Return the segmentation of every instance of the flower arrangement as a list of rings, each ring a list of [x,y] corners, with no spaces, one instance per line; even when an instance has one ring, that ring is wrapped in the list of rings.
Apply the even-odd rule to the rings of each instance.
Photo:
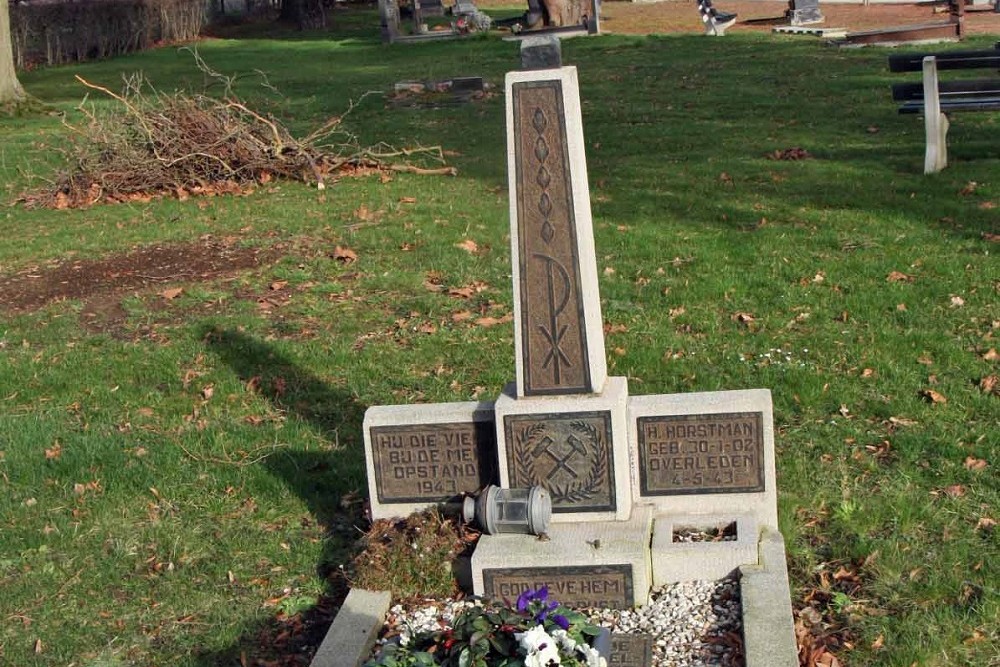
[[[523,592],[513,606],[473,606],[462,611],[454,620],[451,627],[417,634],[404,643],[387,645],[377,659],[367,662],[366,667],[606,667],[606,660],[593,645],[603,629],[589,623],[583,614],[566,608],[548,597],[547,587]]]

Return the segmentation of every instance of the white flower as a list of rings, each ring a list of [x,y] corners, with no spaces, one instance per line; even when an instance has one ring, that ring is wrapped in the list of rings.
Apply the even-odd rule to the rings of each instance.
[[[599,654],[597,650],[590,646],[582,643],[576,646],[576,650],[585,658],[587,667],[607,667],[606,659]]]
[[[543,626],[538,625],[523,633],[516,633],[515,637],[518,641],[521,649],[525,655],[525,667],[552,667],[561,664],[559,652],[555,639],[547,634]]]
[[[577,646],[577,642],[567,634],[566,630],[559,628],[552,631],[552,638],[556,640],[557,643],[560,647],[568,652],[572,652]]]

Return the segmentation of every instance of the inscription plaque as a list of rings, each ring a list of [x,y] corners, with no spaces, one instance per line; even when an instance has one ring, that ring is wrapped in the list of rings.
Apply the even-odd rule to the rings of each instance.
[[[557,80],[516,83],[512,85],[517,191],[517,227],[518,233],[520,304],[524,395],[545,395],[593,392],[585,331],[583,296],[580,286],[580,265],[561,82]]]
[[[524,591],[547,586],[550,596],[568,607],[601,607],[621,609],[633,607],[634,602],[632,569],[630,565],[605,565],[599,566],[534,567],[522,568],[496,568],[483,570],[484,595],[496,599],[515,600]]]
[[[607,411],[572,413],[511,415],[504,416],[504,429],[511,488],[524,488],[536,485],[544,487],[551,495],[553,512],[614,511],[616,506],[613,459],[611,448],[611,413]]]
[[[608,667],[652,667],[652,656],[653,636],[646,634],[629,635],[616,633],[612,633],[610,637],[610,655],[608,661]]]
[[[637,421],[640,459],[640,486],[642,495],[674,495],[716,493],[760,492],[765,491],[763,424],[763,415],[759,412],[639,417]]]
[[[403,502],[445,502],[460,494],[473,492],[490,483],[498,483],[497,474],[495,426],[491,420],[474,422],[370,427],[370,438],[373,454],[378,501],[382,503]]]

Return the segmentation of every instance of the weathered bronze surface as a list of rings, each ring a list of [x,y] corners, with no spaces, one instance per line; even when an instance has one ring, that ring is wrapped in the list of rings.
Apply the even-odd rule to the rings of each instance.
[[[625,635],[627,634],[612,633],[610,637],[611,649],[607,667],[652,667],[652,655],[653,637],[647,634]]]
[[[373,453],[378,501],[382,503],[405,502],[445,502],[462,493],[473,492],[488,483],[497,483],[496,444],[494,421],[455,423],[388,426],[371,427],[370,438]]]
[[[612,511],[616,509],[614,474],[612,450],[611,414],[608,410],[575,413],[508,415],[504,417],[505,440],[511,488],[520,488],[539,485],[550,491],[554,513],[593,511]]]
[[[715,493],[761,492],[765,490],[763,416],[760,412],[668,416],[649,416],[637,418],[640,461],[640,495],[673,495]]]
[[[523,361],[523,388],[525,395],[592,393],[580,277],[579,258],[561,81],[517,82],[512,86],[517,188],[517,222],[520,264],[519,271],[521,326]]]
[[[533,567],[519,568],[496,568],[483,570],[485,596],[489,598],[515,600],[523,591],[548,586],[549,597],[569,607],[586,607],[629,608],[633,606],[633,578],[631,565],[605,565],[597,566]]]

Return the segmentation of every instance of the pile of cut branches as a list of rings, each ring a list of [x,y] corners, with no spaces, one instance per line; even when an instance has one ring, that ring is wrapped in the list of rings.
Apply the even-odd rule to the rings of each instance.
[[[95,203],[145,200],[155,197],[245,193],[277,177],[318,184],[319,188],[343,171],[380,170],[454,175],[455,169],[445,166],[440,146],[398,150],[384,144],[363,148],[342,125],[343,115],[329,119],[310,135],[296,139],[275,117],[256,112],[232,93],[232,80],[208,69],[195,55],[200,69],[226,83],[222,97],[184,93],[161,93],[138,74],[127,77],[121,94],[76,76],[83,85],[110,98],[114,104],[98,108],[86,100],[78,107],[83,120],[74,124],[64,119],[73,139],[65,151],[70,167],[56,178],[49,187],[21,198],[27,205],[61,208],[87,206]],[[435,163],[432,169],[410,162]]]

